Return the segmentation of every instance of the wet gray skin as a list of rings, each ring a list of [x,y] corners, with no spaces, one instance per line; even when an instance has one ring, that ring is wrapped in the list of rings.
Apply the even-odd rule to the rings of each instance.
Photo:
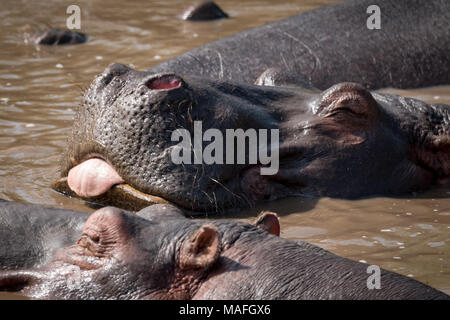
[[[135,71],[121,64],[111,64],[90,86],[77,113],[61,170],[62,181],[54,186],[61,191],[69,190],[64,180],[73,168],[94,157],[115,169],[122,180],[121,185],[130,185],[138,193],[160,197],[155,202],[166,200],[194,213],[219,212],[232,208],[245,208],[261,201],[268,201],[288,196],[356,198],[374,195],[395,195],[426,189],[433,184],[448,184],[450,169],[450,145],[449,106],[427,104],[418,100],[392,95],[372,93],[355,83],[340,83],[322,92],[290,88],[257,86],[174,75]],[[193,121],[202,121],[203,131],[214,127],[224,134],[226,129],[280,129],[279,170],[275,175],[260,175],[261,165],[193,164],[176,165],[172,162],[171,151],[176,142],[170,141],[174,129],[185,128],[193,133]],[[121,195],[121,207],[135,209],[132,196]],[[112,194],[104,197],[103,202],[109,203],[119,196]],[[203,142],[203,150],[209,142]]]
[[[14,291],[33,298],[54,299],[450,299],[447,295],[415,280],[381,269],[380,289],[367,289],[368,265],[342,258],[308,243],[285,240],[249,224],[233,222],[206,222],[184,218],[181,211],[170,205],[154,205],[133,215],[112,207],[103,208],[90,215],[78,237],[71,245],[60,247],[50,261],[33,268],[0,271],[0,291]],[[266,213],[258,219],[270,230],[273,225],[279,229],[277,216],[272,213]],[[72,214],[52,212],[53,220],[68,221],[74,219]],[[29,241],[38,241],[42,239],[42,234],[28,233]],[[66,223],[64,228],[71,232],[70,224]],[[40,208],[42,213],[51,209]]]

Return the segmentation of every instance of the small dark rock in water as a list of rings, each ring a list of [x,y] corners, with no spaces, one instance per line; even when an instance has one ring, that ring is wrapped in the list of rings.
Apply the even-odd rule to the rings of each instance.
[[[87,37],[85,34],[73,31],[65,30],[60,30],[52,28],[51,29],[44,31],[39,32],[33,37],[36,44],[49,45],[65,45],[78,44],[83,43],[87,41]]]
[[[205,1],[192,6],[185,10],[183,14],[181,14],[180,18],[184,20],[195,21],[207,21],[225,18],[228,18],[228,14],[225,13],[218,5],[211,1]]]

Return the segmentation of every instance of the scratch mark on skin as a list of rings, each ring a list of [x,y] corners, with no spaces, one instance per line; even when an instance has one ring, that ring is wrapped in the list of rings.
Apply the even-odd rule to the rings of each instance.
[[[312,75],[318,67],[319,69],[321,65],[321,63],[319,57],[317,56],[311,48],[302,41],[301,40],[286,32],[285,31],[277,30],[279,33],[283,34],[288,37],[299,43],[301,45],[310,53],[310,55],[314,57],[315,61],[313,69],[311,73]]]
[[[219,51],[216,51],[216,52],[218,55],[220,64],[220,68],[219,79],[223,79],[224,73],[223,66],[223,62],[221,54]]]

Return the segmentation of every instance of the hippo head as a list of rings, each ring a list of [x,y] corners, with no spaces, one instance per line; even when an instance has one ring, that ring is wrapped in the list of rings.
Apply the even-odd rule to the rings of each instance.
[[[120,64],[111,64],[90,86],[77,113],[67,151],[64,156],[60,180],[54,185],[55,189],[89,199],[132,209],[138,209],[152,203],[168,201],[192,212],[217,212],[223,209],[248,207],[259,201],[267,201],[288,196],[324,196],[353,198],[377,194],[398,194],[425,188],[431,184],[449,181],[450,166],[449,107],[444,105],[429,105],[415,99],[372,93],[355,83],[340,83],[322,92],[307,90],[240,84],[193,77],[182,77],[173,73],[158,74],[136,71]],[[185,149],[193,145],[188,157],[192,162],[176,162],[172,156],[180,150],[181,140]],[[227,137],[230,129],[236,134],[240,128],[245,138]],[[214,162],[204,157],[207,150],[219,160]],[[223,147],[212,150],[213,142]],[[240,160],[238,154],[243,148],[244,155]]]
[[[145,211],[146,219],[131,215],[113,207],[105,207],[93,213],[86,222],[82,234],[75,245],[58,250],[51,262],[40,268],[32,270],[6,271],[0,274],[0,290],[18,291],[27,296],[38,298],[63,299],[101,299],[116,298],[120,299],[147,298],[159,299],[184,298],[189,295],[189,286],[195,286],[195,281],[186,281],[191,277],[198,276],[216,260],[220,251],[220,238],[215,227],[207,225],[189,225],[188,221],[174,207],[166,205],[156,205],[149,213]],[[164,213],[164,219],[157,218]]]
[[[42,266],[27,270],[0,271],[0,291],[14,291],[30,297],[44,299],[188,299],[193,297],[213,265],[217,263],[222,250],[230,246],[243,231],[255,230],[262,234],[267,234],[248,224],[225,222],[218,226],[185,218],[180,210],[171,205],[158,204],[142,210],[135,215],[113,207],[105,207],[91,214],[86,221],[81,235],[74,245],[57,250],[51,261]],[[258,228],[275,234],[280,232],[278,220],[275,213],[263,213],[255,223]],[[224,230],[229,231],[223,236]]]

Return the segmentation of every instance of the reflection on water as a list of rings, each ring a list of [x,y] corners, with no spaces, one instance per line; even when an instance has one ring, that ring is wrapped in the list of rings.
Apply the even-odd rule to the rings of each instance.
[[[205,23],[193,23],[177,20],[175,16],[190,3],[178,0],[166,1],[127,1],[125,11],[123,1],[110,1],[106,7],[102,1],[76,1],[82,12],[82,32],[89,34],[90,40],[84,45],[60,47],[37,47],[23,44],[24,31],[48,25],[64,28],[66,3],[58,1],[39,2],[3,0],[0,15],[0,127],[0,198],[22,202],[91,211],[82,201],[61,196],[48,187],[57,176],[58,161],[65,145],[74,112],[80,102],[80,94],[93,78],[112,62],[120,62],[142,70],[187,50],[222,37],[334,1],[315,1],[291,0],[279,5],[271,1],[244,1],[230,0],[217,2],[231,15],[231,19]],[[286,199],[259,208],[277,212],[281,215],[282,237],[311,242],[342,256],[380,266],[415,278],[450,294],[450,188],[441,188],[414,196],[399,198],[376,198],[354,201],[330,199]],[[412,96],[429,102],[450,104],[450,86],[413,90],[382,90],[388,92]],[[248,217],[255,214],[256,210],[235,214],[232,218],[249,221]],[[1,294],[0,299],[14,296]]]

